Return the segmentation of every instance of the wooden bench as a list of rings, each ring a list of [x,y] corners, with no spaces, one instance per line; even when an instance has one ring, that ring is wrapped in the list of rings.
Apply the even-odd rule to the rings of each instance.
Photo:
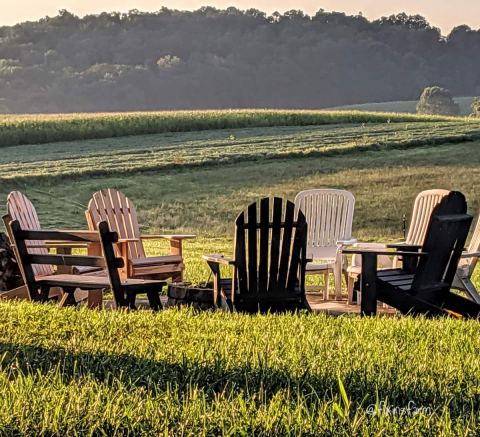
[[[73,295],[76,289],[89,291],[111,289],[113,293],[114,301],[117,308],[127,307],[136,310],[135,300],[137,294],[146,293],[152,310],[157,310],[162,308],[159,294],[166,282],[161,281],[134,279],[121,280],[118,269],[124,266],[124,260],[115,256],[113,245],[119,240],[116,232],[111,232],[106,222],[99,223],[98,232],[84,231],[26,230],[21,228],[20,223],[16,220],[12,220],[9,224],[26,285],[31,301],[46,301],[51,288],[58,287],[64,289],[60,305],[66,305],[75,303]],[[57,242],[70,242],[77,243],[100,242],[102,249],[103,256],[92,256],[38,253],[30,253],[26,242],[47,240]],[[95,267],[105,269],[106,275],[90,274],[77,275],[73,274],[35,274],[34,265],[65,266]]]

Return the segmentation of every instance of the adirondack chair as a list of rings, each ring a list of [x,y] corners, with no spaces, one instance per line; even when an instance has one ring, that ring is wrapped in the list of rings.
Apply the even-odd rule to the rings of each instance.
[[[182,252],[182,242],[186,239],[195,238],[195,235],[141,235],[138,223],[136,210],[132,202],[122,193],[113,189],[103,189],[93,194],[85,213],[89,229],[93,230],[97,229],[97,224],[102,221],[106,221],[111,229],[119,234],[120,239],[117,246],[121,255],[125,261],[125,266],[121,273],[123,277],[151,279],[164,279],[171,278],[176,282],[182,282],[184,267]],[[165,239],[170,241],[170,256],[164,256],[146,257],[143,241],[147,239],[153,239],[157,240]]]
[[[69,301],[76,289],[89,290],[108,289],[112,290],[116,307],[125,307],[136,309],[135,301],[137,294],[146,293],[152,310],[157,310],[162,308],[159,294],[166,282],[158,281],[149,281],[138,279],[121,280],[118,271],[123,265],[123,259],[115,257],[113,245],[118,239],[118,234],[110,231],[106,222],[99,222],[98,227],[98,232],[84,231],[71,231],[23,230],[18,220],[14,220],[9,223],[15,245],[19,256],[18,261],[24,273],[27,287],[33,301],[46,301],[51,288],[62,288],[64,292],[61,305]],[[68,241],[76,243],[101,242],[103,256],[60,255],[44,253],[30,253],[26,245],[33,241],[43,241],[48,240],[61,242]],[[85,266],[106,269],[108,275],[104,276],[96,275],[84,275],[66,274],[36,275],[34,267],[38,265],[47,266],[49,271],[53,271],[53,265],[62,266]]]
[[[42,228],[35,208],[31,201],[22,193],[18,191],[11,191],[7,198],[7,214],[3,219],[8,236],[13,245],[13,237],[8,223],[12,220],[18,220],[23,229],[38,230]],[[73,248],[88,248],[86,244],[81,244],[77,242],[66,243],[64,242],[59,243],[42,241],[30,241],[28,244],[30,253],[33,254],[45,255],[49,253],[49,249],[55,249],[58,254],[70,254]],[[87,293],[76,292],[76,300],[81,300],[88,299],[88,305],[92,308],[101,304],[101,293],[97,293],[93,292]],[[33,265],[32,268],[35,275],[40,276],[47,276],[55,273],[53,265]],[[5,293],[2,296],[9,298],[30,298],[25,286]],[[78,273],[89,272],[99,270],[94,268],[87,268],[79,266],[75,266],[69,270],[74,270]],[[51,290],[52,298],[59,294],[58,290]],[[58,272],[65,273],[68,269],[61,266]],[[16,258],[19,258],[14,244],[13,248]]]
[[[438,189],[433,189],[420,192],[415,200],[412,216],[405,244],[408,245],[422,245],[424,240],[428,223],[428,219],[433,209],[449,192],[448,190]],[[473,301],[480,303],[480,296],[470,279],[476,266],[478,255],[475,254],[480,251],[480,219],[476,227],[467,251],[462,254],[452,286],[452,287],[465,292]],[[398,267],[398,257],[394,257],[394,267]]]
[[[296,195],[295,200],[296,209],[303,212],[307,220],[308,228],[307,257],[315,260],[306,266],[306,275],[323,274],[325,280],[324,299],[329,299],[328,284],[329,271],[334,273],[335,293],[335,299],[342,299],[342,271],[346,275],[346,260],[342,253],[342,248],[346,245],[351,245],[357,242],[352,237],[352,227],[355,199],[352,193],[344,190],[330,189],[313,189],[300,192]]]
[[[246,211],[240,213],[236,220],[234,259],[225,258],[221,255],[208,255],[204,256],[214,275],[214,299],[216,306],[228,310],[234,310],[252,313],[261,312],[282,312],[309,308],[305,295],[305,269],[307,261],[306,252],[307,226],[303,213],[299,210],[295,221],[295,205],[291,202],[274,197],[272,209],[270,199],[266,198],[251,204]],[[233,266],[233,279],[221,279],[220,266]]]
[[[458,266],[452,286],[454,288],[463,291],[474,301],[480,305],[480,295],[471,281],[471,277],[473,273],[480,255],[480,218],[479,216],[470,243],[466,251],[462,253],[461,259]]]
[[[451,192],[433,209],[429,222],[421,251],[414,251],[414,246],[408,251],[397,252],[404,260],[402,269],[389,269],[377,271],[377,256],[382,255],[391,255],[392,252],[370,250],[346,249],[345,253],[362,254],[362,271],[360,279],[360,288],[362,295],[361,310],[364,315],[376,315],[377,299],[400,310],[403,314],[454,315],[468,317],[478,317],[480,313],[480,305],[451,292],[450,289],[472,220],[471,216],[466,214],[467,208],[465,198],[460,192]],[[404,247],[393,244],[392,247]]]

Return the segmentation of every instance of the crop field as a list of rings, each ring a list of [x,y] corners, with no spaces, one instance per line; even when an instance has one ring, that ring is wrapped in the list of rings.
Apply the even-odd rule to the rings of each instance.
[[[290,110],[204,110],[202,111],[171,111],[155,112],[78,114],[0,115],[0,147],[22,144],[37,144],[58,141],[80,140],[98,138],[107,138],[120,136],[219,129],[231,129],[253,127],[293,126],[302,126],[347,123],[437,121],[453,120],[452,118],[439,116],[419,116],[407,114],[381,113],[363,113],[355,111]]]
[[[154,315],[147,311],[131,312],[95,311],[22,303],[1,303],[0,308],[1,341],[0,356],[0,435],[25,434],[127,435],[132,434],[159,435],[478,435],[480,431],[480,325],[475,321],[345,317],[335,318],[322,315],[251,316],[166,310]],[[34,202],[44,227],[85,228],[84,209],[92,192],[107,186],[123,190],[136,204],[142,229],[151,233],[175,231],[196,233],[199,238],[185,243],[186,275],[190,282],[206,281],[210,273],[200,256],[205,253],[232,253],[233,220],[243,207],[263,196],[276,195],[292,199],[299,190],[322,187],[336,187],[351,190],[356,197],[354,236],[362,241],[401,241],[403,215],[410,216],[413,200],[419,191],[430,188],[458,189],[466,195],[471,213],[478,216],[480,204],[475,181],[480,179],[480,120],[425,120],[337,123],[303,126],[245,127],[57,142],[0,148],[0,213],[9,190],[20,189]],[[162,254],[166,245],[152,242],[146,247],[149,254]]]

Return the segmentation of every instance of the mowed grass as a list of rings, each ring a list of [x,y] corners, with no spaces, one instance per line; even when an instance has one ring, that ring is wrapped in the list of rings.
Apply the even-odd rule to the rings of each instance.
[[[209,271],[201,256],[206,253],[224,253],[231,256],[233,248],[233,223],[240,210],[261,197],[276,195],[293,200],[297,192],[306,189],[322,187],[336,187],[352,191],[356,197],[354,224],[354,236],[361,241],[398,241],[403,238],[402,227],[403,215],[409,220],[414,199],[418,192],[431,188],[457,189],[466,194],[471,214],[477,216],[480,210],[480,202],[474,181],[480,177],[480,157],[478,153],[480,141],[407,149],[388,149],[333,156],[317,156],[249,162],[131,174],[126,177],[122,174],[82,178],[64,178],[59,181],[48,177],[37,177],[27,182],[8,179],[0,187],[0,198],[5,199],[10,190],[18,189],[26,193],[35,205],[43,226],[59,228],[86,228],[84,211],[92,193],[104,187],[114,187],[126,193],[136,204],[142,229],[145,233],[174,232],[192,232],[198,234],[198,239],[185,242],[186,278],[194,283],[208,280]],[[166,242],[146,241],[147,250],[150,255],[169,253]],[[0,205],[2,214],[4,201]]]
[[[51,305],[0,304],[0,322],[2,326],[0,388],[0,426],[2,434],[95,435],[392,435],[478,435],[480,428],[480,359],[480,325],[475,321],[400,319],[313,316],[309,315],[253,316],[168,310],[157,314],[60,309]]]
[[[22,303],[4,303],[0,305],[1,340],[0,345],[0,434],[99,435],[422,435],[478,435],[480,431],[480,325],[475,321],[413,319],[408,317],[368,319],[314,315],[251,316],[169,309],[154,315],[147,311],[131,312],[95,311]],[[58,144],[3,149],[15,164],[2,157],[13,177],[0,179],[0,200],[12,189],[21,189],[33,200],[44,227],[85,227],[84,208],[91,194],[104,186],[123,190],[136,204],[144,232],[182,231],[198,233],[199,238],[185,243],[186,279],[195,283],[208,280],[210,272],[200,256],[205,253],[232,253],[233,219],[247,204],[266,195],[277,195],[292,199],[299,190],[332,186],[351,190],[357,197],[353,236],[366,241],[389,241],[402,239],[402,215],[410,216],[413,200],[419,191],[429,188],[458,189],[466,194],[471,212],[476,215],[480,207],[475,182],[480,176],[479,140],[474,140],[476,131],[456,132],[463,124],[425,126],[421,143],[416,146],[392,145],[395,138],[388,123],[374,127],[388,130],[391,139],[380,146],[350,148],[349,153],[288,154],[300,141],[314,136],[313,145],[328,135],[333,149],[337,138],[347,138],[346,125],[314,128],[204,132],[171,136],[171,153],[183,148],[190,157],[209,147],[209,142],[231,135],[254,153],[264,138],[287,153],[270,160],[262,158],[196,165],[183,165],[124,172],[128,159],[114,172],[84,176],[75,173],[75,158],[67,174],[52,177],[47,171],[32,177],[25,174],[25,167],[36,161],[54,173],[68,153],[76,153],[81,167],[81,156],[91,154],[91,165],[104,166],[105,154],[116,158],[115,140],[106,148],[98,141],[75,143],[73,150],[64,151]],[[149,138],[158,145],[160,136],[121,139],[123,150],[138,151]],[[428,136],[434,137],[445,127],[444,138],[458,135],[453,143],[427,145]],[[167,244],[150,242],[146,249],[150,255],[166,253]],[[349,134],[360,137],[363,127],[358,124]]]
[[[452,142],[462,142],[480,138],[480,119],[460,122],[374,123],[364,124],[346,124],[311,127],[284,127],[239,129],[152,135],[109,139],[16,146],[3,149],[0,154],[0,180],[30,181],[42,178],[82,178],[112,174],[116,175],[199,166],[223,165],[245,161],[313,156],[349,154],[362,151],[401,148],[410,148]]]
[[[290,126],[302,126],[347,123],[392,122],[439,121],[452,120],[452,118],[437,116],[420,116],[405,114],[372,114],[353,111],[291,110],[247,110],[165,111],[153,112],[109,113],[59,114],[0,115],[0,147],[22,144],[37,144],[58,141],[80,140],[96,138],[107,138],[134,135],[219,129],[229,129],[253,127]]]

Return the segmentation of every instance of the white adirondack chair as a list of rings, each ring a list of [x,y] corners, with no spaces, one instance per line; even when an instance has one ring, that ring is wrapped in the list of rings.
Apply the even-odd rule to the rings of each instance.
[[[465,292],[469,295],[471,299],[480,304],[480,295],[471,281],[471,277],[476,266],[480,253],[480,217],[479,217],[467,251],[463,253],[457,269],[455,277],[451,287]]]
[[[325,278],[324,298],[329,299],[328,286],[328,279],[330,271],[334,273],[335,287],[335,299],[342,299],[341,284],[342,272],[346,274],[346,263],[341,251],[343,246],[355,244],[356,240],[352,238],[352,227],[355,199],[352,193],[344,190],[330,189],[313,189],[300,192],[295,197],[296,208],[302,210],[306,218],[308,227],[307,257],[314,260],[306,266],[306,275],[323,274]]]

